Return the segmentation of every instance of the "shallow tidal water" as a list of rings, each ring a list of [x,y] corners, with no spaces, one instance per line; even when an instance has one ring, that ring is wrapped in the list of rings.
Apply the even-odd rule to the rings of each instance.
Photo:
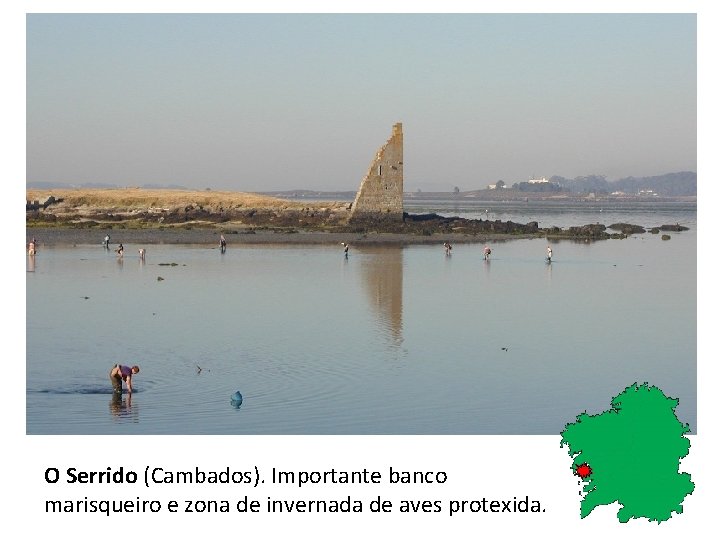
[[[482,260],[482,244],[457,244],[448,258],[440,240],[437,246],[352,247],[346,259],[340,246],[230,246],[224,255],[213,245],[149,245],[145,262],[137,257],[137,246],[127,246],[123,261],[99,245],[44,247],[27,266],[27,434],[558,434],[580,411],[599,412],[608,408],[612,397],[637,380],[659,386],[667,395],[680,400],[676,415],[696,433],[696,320],[697,244],[693,221],[691,231],[671,234],[670,242],[651,234],[591,243],[557,242],[551,265],[544,260],[547,241],[539,239],[489,243],[493,250],[490,261]],[[107,372],[116,363],[141,365],[132,396],[113,397]],[[680,221],[670,214],[643,225]],[[240,390],[243,404],[234,407],[229,397]]]

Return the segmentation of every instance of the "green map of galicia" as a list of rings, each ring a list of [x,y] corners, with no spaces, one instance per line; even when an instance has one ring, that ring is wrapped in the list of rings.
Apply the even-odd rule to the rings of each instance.
[[[689,473],[679,473],[680,460],[689,454],[690,440],[684,435],[690,431],[689,425],[680,422],[674,413],[679,401],[668,397],[658,387],[635,383],[611,400],[611,409],[596,415],[590,415],[585,412],[577,416],[575,422],[567,424],[562,434],[561,447],[568,445],[568,452],[573,459],[572,469],[583,484],[584,495],[580,507],[580,518],[588,516],[596,507],[617,502],[622,506],[617,515],[620,522],[626,523],[631,519],[646,518],[650,521],[662,522],[683,511],[682,502],[695,489]]]

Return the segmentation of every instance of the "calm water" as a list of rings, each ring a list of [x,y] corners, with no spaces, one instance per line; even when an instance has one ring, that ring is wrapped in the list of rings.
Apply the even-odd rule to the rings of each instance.
[[[124,262],[97,246],[43,248],[27,268],[27,433],[37,434],[557,434],[579,411],[598,412],[608,407],[610,398],[635,381],[653,383],[681,401],[676,414],[696,432],[696,240],[694,207],[675,207],[653,213],[616,210],[617,219],[597,218],[585,209],[568,212],[557,225],[625,221],[648,226],[679,222],[693,227],[665,242],[651,234],[587,244],[565,241],[554,244],[554,262],[544,262],[546,240],[518,240],[492,244],[492,260],[482,261],[481,244],[456,245],[448,258],[440,246],[352,248],[346,260],[340,246],[230,246],[224,256],[210,246],[149,246],[145,263],[138,260],[136,246],[127,246]],[[141,365],[132,398],[113,399],[107,372],[115,362]],[[241,408],[231,406],[230,397],[237,389],[245,396]],[[463,214],[446,207],[445,215]]]

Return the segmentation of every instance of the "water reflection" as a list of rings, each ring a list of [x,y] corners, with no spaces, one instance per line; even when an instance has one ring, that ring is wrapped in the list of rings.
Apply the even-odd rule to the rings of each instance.
[[[132,404],[132,394],[121,394],[113,391],[113,395],[109,404],[110,413],[113,419],[124,422],[139,423],[139,414],[137,406],[133,407]]]
[[[362,247],[357,249],[362,256],[360,260],[362,279],[367,297],[372,308],[378,317],[381,329],[386,332],[390,342],[395,346],[399,346],[403,340],[402,332],[403,328],[402,318],[403,312],[403,248]]]
[[[28,256],[28,260],[27,271],[30,272],[35,272],[35,256],[36,255],[32,254]]]

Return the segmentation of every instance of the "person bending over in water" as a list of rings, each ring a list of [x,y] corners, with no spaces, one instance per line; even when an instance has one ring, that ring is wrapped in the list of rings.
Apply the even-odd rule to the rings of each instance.
[[[132,394],[132,376],[140,371],[140,367],[136,365],[131,367],[119,364],[117,364],[110,370],[110,379],[115,393],[122,393],[122,381],[125,381],[128,394]]]

